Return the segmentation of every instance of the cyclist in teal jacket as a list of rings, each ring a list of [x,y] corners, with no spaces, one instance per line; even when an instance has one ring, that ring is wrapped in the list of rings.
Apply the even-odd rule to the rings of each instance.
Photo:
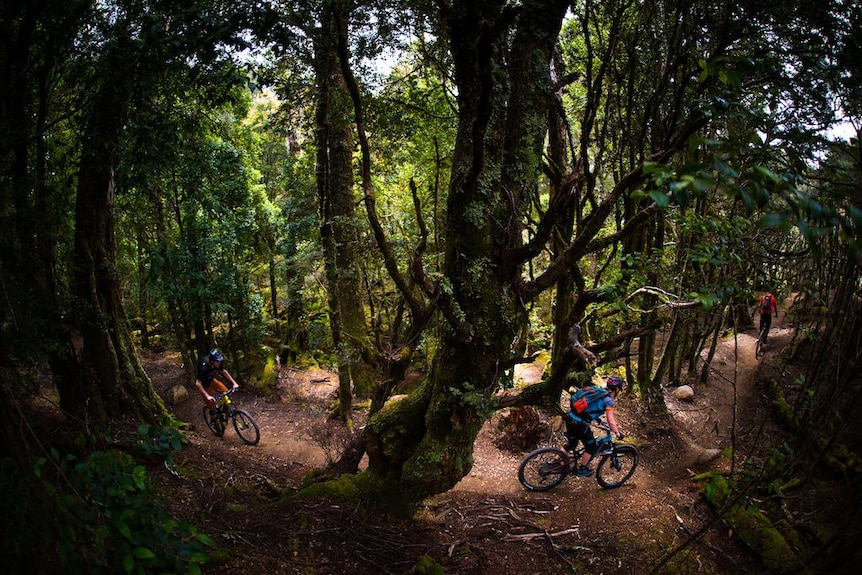
[[[594,434],[588,422],[584,421],[577,421],[567,416],[565,435],[568,441],[565,447],[567,451],[573,451],[578,441],[582,442],[585,450],[580,460],[575,474],[579,477],[588,477],[594,472],[587,464],[591,457],[596,451],[598,447]],[[601,399],[604,404],[604,412],[608,425],[620,441],[625,437],[620,430],[615,415],[615,399],[625,386],[625,380],[619,377],[609,377],[606,385],[609,395]]]

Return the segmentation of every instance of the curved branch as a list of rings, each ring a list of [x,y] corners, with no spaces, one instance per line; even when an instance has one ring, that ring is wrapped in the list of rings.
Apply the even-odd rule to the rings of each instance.
[[[643,223],[658,211],[658,205],[654,202],[640,211],[627,221],[625,227],[614,233],[591,241],[586,248],[585,253],[594,253],[615,244],[637,232]]]
[[[410,308],[415,317],[423,317],[427,312],[426,304],[415,297],[406,280],[400,270],[376,211],[376,204],[371,175],[370,150],[364,124],[364,117],[359,86],[350,66],[346,35],[347,31],[338,9],[332,7],[334,17],[338,25],[337,50],[345,83],[352,100],[356,126],[361,152],[361,170],[364,206],[377,244],[384,261],[386,269]]]
[[[342,71],[354,108],[355,119],[361,154],[361,169],[364,205],[376,242],[384,261],[384,266],[420,325],[430,312],[431,305],[416,296],[400,270],[376,211],[376,203],[371,175],[371,155],[364,123],[364,117],[359,86],[350,66],[347,44],[346,27],[341,25],[341,14],[334,9],[334,16],[339,23],[337,49]],[[420,276],[423,280],[420,284],[424,293],[428,294],[443,313],[452,327],[462,338],[469,339],[472,331],[469,325],[459,318],[456,305],[450,296],[438,284],[431,282],[423,272]]]
[[[608,197],[591,212],[584,220],[578,236],[554,263],[550,265],[545,272],[532,281],[522,284],[521,294],[525,301],[531,301],[555,284],[560,276],[568,272],[588,251],[589,244],[599,232],[610,214],[615,204],[622,194],[636,184],[642,176],[643,165],[639,165],[620,180]]]
[[[573,171],[560,181],[559,192],[551,197],[550,202],[529,242],[509,252],[506,257],[511,261],[523,263],[534,257],[545,247],[561,220],[568,211],[569,205],[575,201],[575,196],[573,192],[581,174]]]
[[[505,390],[499,393],[496,398],[498,408],[530,406],[544,406],[551,407],[558,406],[560,394],[568,381],[566,375],[573,364],[580,361],[582,366],[591,365],[591,359],[601,353],[616,348],[628,339],[645,335],[654,331],[661,325],[661,320],[656,320],[648,325],[635,328],[622,332],[602,342],[587,348],[582,346],[567,350],[559,366],[554,368],[549,377],[536,383],[513,389]],[[590,371],[581,371],[575,376],[580,378],[590,377]],[[598,366],[608,361],[599,359]]]

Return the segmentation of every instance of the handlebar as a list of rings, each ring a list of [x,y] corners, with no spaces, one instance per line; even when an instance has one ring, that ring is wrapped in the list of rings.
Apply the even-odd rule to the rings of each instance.
[[[224,398],[232,394],[240,388],[238,387],[229,389],[225,392],[220,393],[212,394],[213,399],[218,403]]]

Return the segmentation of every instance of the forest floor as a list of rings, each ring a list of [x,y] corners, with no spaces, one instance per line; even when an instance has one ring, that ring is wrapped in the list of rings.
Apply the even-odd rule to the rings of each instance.
[[[593,478],[571,478],[547,493],[526,492],[517,481],[517,466],[527,451],[501,448],[496,418],[485,425],[475,444],[475,464],[470,474],[451,490],[427,500],[412,518],[395,518],[359,504],[283,497],[296,492],[307,472],[326,463],[339,441],[325,421],[337,387],[337,375],[323,370],[299,371],[286,367],[280,372],[277,396],[264,398],[247,392],[235,394],[235,402],[255,416],[262,433],[258,446],[244,446],[231,427],[222,438],[215,437],[202,422],[202,402],[175,355],[146,355],[144,364],[155,386],[165,398],[174,385],[184,385],[190,392],[189,400],[170,407],[178,420],[189,423],[188,444],[176,458],[176,473],[155,465],[151,470],[158,491],[164,495],[171,511],[213,537],[226,552],[202,569],[204,573],[317,574],[390,574],[431,573],[419,558],[427,555],[451,574],[611,573],[683,573],[732,574],[760,571],[726,526],[714,525],[692,540],[713,518],[692,478],[698,472],[729,469],[728,449],[734,435],[740,455],[765,446],[759,438],[773,435],[762,427],[769,422],[758,376],[792,334],[775,320],[766,359],[754,359],[755,330],[720,341],[706,383],[683,381],[695,389],[692,401],[677,401],[666,388],[667,415],[651,415],[644,399],[621,396],[617,411],[621,428],[640,452],[640,465],[631,480],[619,489],[602,490]],[[541,366],[527,366],[517,375],[526,380],[537,378]]]

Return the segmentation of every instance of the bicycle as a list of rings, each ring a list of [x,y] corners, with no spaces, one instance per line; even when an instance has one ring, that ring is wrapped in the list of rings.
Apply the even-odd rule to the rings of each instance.
[[[216,410],[211,410],[208,406],[204,406],[203,411],[204,419],[208,428],[218,437],[222,437],[226,431],[228,420],[232,421],[236,433],[246,445],[255,445],[259,442],[260,436],[259,427],[251,415],[243,409],[235,407],[229,396],[236,390],[232,389],[222,393],[213,394],[217,406]]]
[[[580,459],[584,452],[583,446],[579,445],[571,457],[563,448],[545,447],[534,450],[523,459],[518,468],[518,480],[528,491],[547,491],[557,486],[569,475],[575,475],[578,468]],[[639,462],[639,452],[633,445],[616,443],[613,438],[610,427],[599,419],[592,422],[606,433],[597,439],[597,448],[585,465],[590,466],[595,459],[599,459],[595,472],[595,477],[599,485],[605,489],[619,488],[634,474]]]
[[[761,358],[765,353],[765,342],[767,337],[768,329],[765,325],[760,330],[758,338],[755,345],[755,354],[757,359]]]

